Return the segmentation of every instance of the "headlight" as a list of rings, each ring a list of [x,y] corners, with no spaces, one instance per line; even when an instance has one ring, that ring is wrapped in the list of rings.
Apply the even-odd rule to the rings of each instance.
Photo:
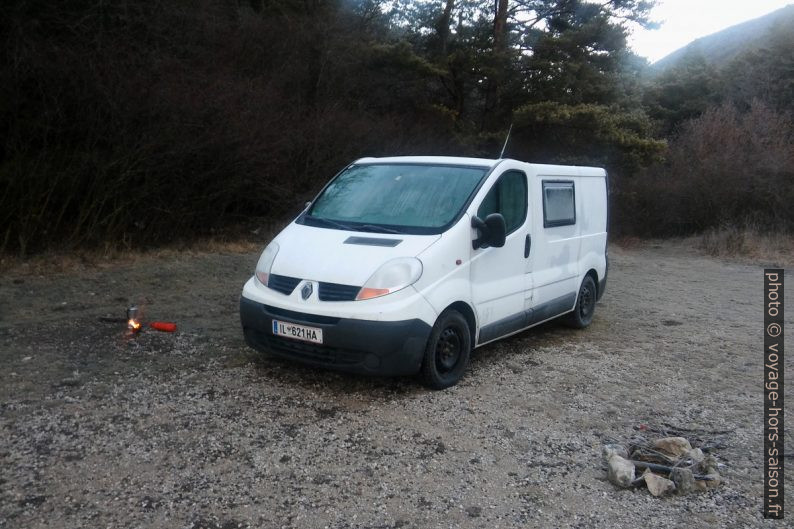
[[[274,261],[279,250],[278,244],[272,241],[265,249],[261,255],[256,267],[255,276],[262,285],[267,286],[271,269]]]
[[[383,296],[395,292],[413,284],[419,279],[422,273],[422,264],[417,258],[398,258],[387,262],[380,267],[366,282],[357,295],[356,300],[363,300]]]

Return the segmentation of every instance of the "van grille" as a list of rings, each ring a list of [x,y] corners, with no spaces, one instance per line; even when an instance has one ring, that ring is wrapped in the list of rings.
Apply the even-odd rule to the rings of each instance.
[[[268,287],[286,295],[290,295],[298,284],[300,283],[301,279],[273,274],[271,274],[268,281]]]
[[[320,282],[318,292],[319,299],[323,301],[354,301],[361,287],[334,283]],[[271,274],[268,283],[268,287],[281,293],[287,295],[291,294],[301,281],[300,278],[289,277],[275,274]]]
[[[321,301],[354,301],[359,292],[361,287],[357,286],[320,282],[319,285],[318,296]]]

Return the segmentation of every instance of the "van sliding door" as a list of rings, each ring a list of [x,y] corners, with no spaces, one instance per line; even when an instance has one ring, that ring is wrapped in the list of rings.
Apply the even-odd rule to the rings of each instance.
[[[571,309],[574,303],[578,289],[578,267],[580,248],[580,210],[576,177],[540,176],[532,182],[537,189],[536,194],[540,201],[533,217],[537,226],[535,240],[533,244],[533,269],[534,291],[532,299],[533,323],[543,321]]]

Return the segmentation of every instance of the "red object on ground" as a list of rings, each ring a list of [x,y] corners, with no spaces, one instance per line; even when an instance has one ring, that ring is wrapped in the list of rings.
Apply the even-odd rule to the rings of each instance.
[[[150,327],[157,330],[165,332],[175,332],[177,327],[175,323],[167,322],[151,322]]]

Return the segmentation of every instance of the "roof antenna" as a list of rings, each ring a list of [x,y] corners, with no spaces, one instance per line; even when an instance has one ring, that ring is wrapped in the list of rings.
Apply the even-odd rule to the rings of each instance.
[[[510,137],[510,134],[512,130],[512,122],[511,124],[508,131],[504,144],[500,153],[499,159],[502,159]]]

